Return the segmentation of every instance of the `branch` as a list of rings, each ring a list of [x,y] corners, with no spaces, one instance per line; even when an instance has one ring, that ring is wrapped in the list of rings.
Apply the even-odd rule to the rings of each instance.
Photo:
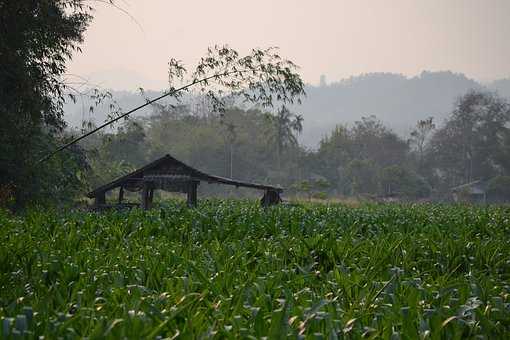
[[[206,83],[210,80],[214,78],[225,77],[232,74],[239,74],[247,72],[254,72],[250,69],[248,70],[238,70],[227,72],[220,74],[216,74],[200,79],[194,81],[188,84],[176,89],[174,89],[156,98],[149,100],[145,103],[123,114],[122,114],[115,118],[108,121],[96,128],[76,138],[60,147],[54,151],[48,154],[37,162],[36,165],[40,164],[48,160],[58,153],[66,149],[80,141],[104,128],[125,117],[137,111],[162,99],[169,96],[174,95],[179,92],[187,89],[191,87],[200,83]]]
[[[145,31],[144,31],[142,26],[141,25],[136,19],[133,15],[132,15],[126,10],[119,6],[115,4],[113,0],[88,0],[88,1],[100,3],[111,6],[118,10],[129,17],[139,28],[141,32],[145,34]],[[127,4],[125,1],[124,3],[127,5]]]

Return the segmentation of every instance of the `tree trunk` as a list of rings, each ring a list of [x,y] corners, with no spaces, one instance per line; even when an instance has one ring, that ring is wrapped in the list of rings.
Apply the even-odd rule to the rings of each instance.
[[[231,142],[230,147],[230,178],[233,178],[233,145]]]

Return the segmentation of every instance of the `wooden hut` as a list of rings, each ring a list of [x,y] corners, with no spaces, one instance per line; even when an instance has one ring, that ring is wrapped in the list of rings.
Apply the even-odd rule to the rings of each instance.
[[[196,206],[197,202],[197,189],[200,182],[212,183],[251,188],[265,191],[260,203],[266,207],[281,202],[280,194],[283,192],[283,188],[240,181],[208,174],[189,166],[167,154],[167,155],[131,173],[121,177],[90,192],[87,196],[95,199],[95,207],[98,208],[106,207],[106,193],[119,187],[118,203],[122,204],[125,191],[136,192],[141,192],[141,207],[145,210],[150,209],[153,201],[154,190],[164,190],[164,191],[184,193],[187,194],[187,202],[190,207]]]

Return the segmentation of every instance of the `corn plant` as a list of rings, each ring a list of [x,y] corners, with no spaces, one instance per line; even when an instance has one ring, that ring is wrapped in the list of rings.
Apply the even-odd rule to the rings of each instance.
[[[304,338],[359,339],[363,338],[420,339],[503,338],[510,332],[510,209],[505,207],[481,207],[425,204],[389,205],[365,205],[355,208],[334,204],[282,206],[262,210],[255,201],[203,201],[196,209],[187,209],[182,202],[172,201],[148,212],[140,211],[97,213],[32,210],[19,217],[0,211],[0,333],[3,338],[133,338]]]

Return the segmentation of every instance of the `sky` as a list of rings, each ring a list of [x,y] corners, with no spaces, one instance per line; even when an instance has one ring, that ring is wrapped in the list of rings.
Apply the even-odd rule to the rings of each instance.
[[[87,78],[91,84],[121,90],[134,90],[140,87],[157,90],[167,87],[167,65],[170,58],[176,58],[191,66],[202,56],[209,46],[227,44],[243,53],[255,47],[279,46],[281,55],[297,63],[303,78],[308,83],[317,84],[323,73],[330,82],[370,72],[391,72],[414,76],[425,70],[460,72],[481,82],[510,77],[510,0],[251,0],[116,0],[116,4],[129,13],[96,2],[95,18],[86,33],[82,54],[75,54],[68,73]]]

